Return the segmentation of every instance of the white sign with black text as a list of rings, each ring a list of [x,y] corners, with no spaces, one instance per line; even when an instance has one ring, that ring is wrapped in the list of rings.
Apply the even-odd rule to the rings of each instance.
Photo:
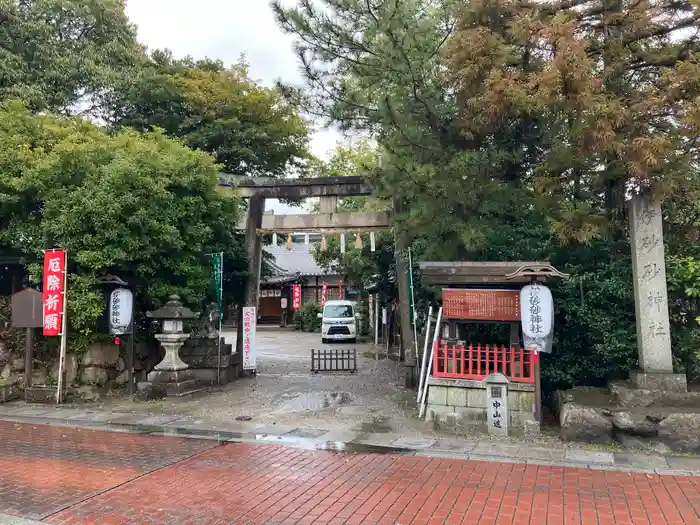
[[[546,286],[536,283],[522,287],[520,295],[520,304],[523,341],[525,349],[540,352],[551,353],[554,322],[554,315],[553,298],[550,290]]]
[[[243,307],[243,370],[257,370],[256,360],[256,307]]]
[[[507,388],[507,382],[500,384],[487,384],[487,412],[488,434],[508,436],[509,418]]]
[[[130,329],[133,307],[133,295],[130,289],[120,288],[111,292],[109,304],[109,329],[111,334],[119,335],[128,333]]]

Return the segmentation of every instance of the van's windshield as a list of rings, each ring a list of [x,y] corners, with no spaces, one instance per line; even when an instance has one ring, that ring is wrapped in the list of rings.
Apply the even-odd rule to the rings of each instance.
[[[332,319],[333,318],[353,318],[353,311],[352,306],[348,305],[327,305],[324,309],[323,317]]]

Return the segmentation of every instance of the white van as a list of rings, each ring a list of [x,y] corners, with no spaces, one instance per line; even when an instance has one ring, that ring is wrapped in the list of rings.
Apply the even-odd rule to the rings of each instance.
[[[356,312],[354,303],[346,300],[334,300],[327,301],[323,309],[323,314],[319,313],[318,316],[322,321],[321,337],[323,343],[328,343],[332,341],[348,341],[352,343],[356,342],[357,332],[357,320],[359,316]]]

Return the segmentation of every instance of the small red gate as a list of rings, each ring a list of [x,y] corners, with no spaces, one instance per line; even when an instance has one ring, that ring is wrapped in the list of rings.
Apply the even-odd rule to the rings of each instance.
[[[434,349],[433,376],[439,378],[482,380],[487,376],[494,373],[500,373],[506,376],[510,381],[524,383],[535,383],[533,352],[516,346],[508,347],[504,345],[470,345],[466,348],[463,344],[450,346],[446,343]]]

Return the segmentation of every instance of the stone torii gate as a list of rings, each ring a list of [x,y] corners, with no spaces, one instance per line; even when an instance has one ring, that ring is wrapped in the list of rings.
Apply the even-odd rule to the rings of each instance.
[[[373,194],[374,186],[363,176],[333,177],[322,177],[303,179],[283,179],[253,178],[242,176],[223,176],[219,186],[235,189],[240,196],[248,200],[248,209],[246,218],[238,225],[238,229],[245,231],[245,244],[248,257],[248,277],[244,306],[257,306],[262,258],[262,243],[260,235],[266,233],[318,232],[328,234],[374,231],[392,228],[392,211],[372,212],[337,212],[338,197],[367,196]],[[410,324],[410,310],[408,302],[408,267],[406,259],[397,255],[396,262],[402,331],[401,338],[405,351],[407,367],[415,364],[413,344],[413,335]],[[265,215],[265,198],[300,200],[313,197],[320,198],[320,213],[292,215]],[[238,349],[242,343],[242,323],[238,322]],[[404,247],[397,246],[399,252]]]

